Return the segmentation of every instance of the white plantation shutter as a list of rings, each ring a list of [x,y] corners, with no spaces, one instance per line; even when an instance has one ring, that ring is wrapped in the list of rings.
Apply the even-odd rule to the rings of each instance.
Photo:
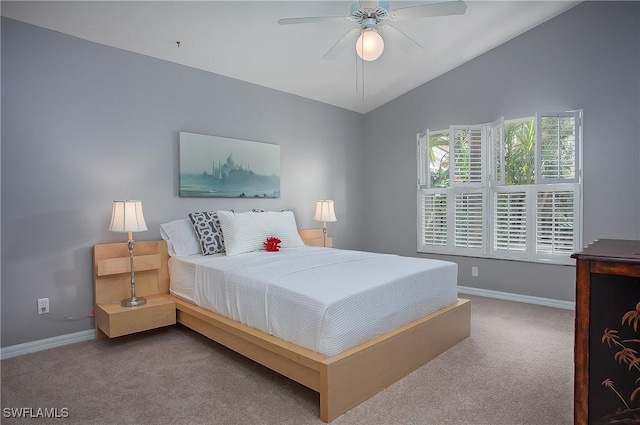
[[[420,188],[426,188],[430,180],[429,173],[430,160],[429,145],[429,132],[427,129],[426,133],[419,133],[417,136],[417,153],[418,161],[417,165],[418,169],[418,184]]]
[[[452,160],[450,166],[450,179],[453,187],[468,186],[480,186],[484,185],[485,175],[485,145],[486,125],[480,125],[478,126],[450,126],[450,155]]]
[[[428,129],[425,133],[417,134],[418,173],[418,202],[419,208],[418,223],[419,233],[417,251],[445,251],[448,243],[448,227],[447,200],[448,196],[445,189],[429,190],[430,182],[430,166],[431,160],[430,156],[429,135]]]
[[[420,245],[424,247],[446,247],[448,243],[448,226],[447,201],[448,195],[445,193],[421,193],[421,205],[422,207],[420,216],[421,234]]]
[[[536,115],[535,168],[535,184],[532,179],[518,180],[506,175],[523,163],[528,167],[533,165],[533,152],[528,144],[523,150],[518,143],[506,145],[504,118],[488,124],[472,126],[450,126],[448,131],[427,132],[418,135],[418,251],[518,260],[574,264],[569,255],[581,248],[581,217],[582,213],[580,160],[582,111],[565,113],[542,113]],[[431,155],[434,148],[430,145],[438,146],[437,155]],[[526,143],[531,143],[531,136],[527,135]],[[526,119],[528,127],[531,119]]]
[[[491,159],[491,181],[492,185],[505,185],[505,168],[504,157],[505,153],[504,148],[504,118],[502,117],[491,124],[491,151],[490,155]]]
[[[480,251],[484,249],[485,245],[484,241],[485,213],[484,214],[485,207],[484,203],[485,195],[481,189],[480,191],[455,193],[454,200],[454,247]]]
[[[527,205],[527,191],[521,188],[516,189],[511,187],[506,188],[502,191],[493,193],[493,250],[507,252],[526,252],[527,248],[527,214],[528,210]]]
[[[558,185],[554,188],[551,184],[549,187],[539,187],[536,192],[535,217],[535,247],[536,253],[549,255],[570,254],[580,248],[576,236],[576,227],[579,221],[577,211],[579,191],[571,185]]]
[[[536,155],[537,167],[536,180],[538,184],[549,183],[578,182],[579,136],[580,112],[558,112],[556,113],[537,113],[536,118]]]

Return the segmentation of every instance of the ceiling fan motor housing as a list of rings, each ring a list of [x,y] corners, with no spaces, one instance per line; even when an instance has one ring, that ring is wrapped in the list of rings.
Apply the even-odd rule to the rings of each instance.
[[[387,2],[379,0],[381,1],[365,2],[355,2],[351,7],[350,20],[363,24],[366,20],[373,19],[377,24],[380,20],[389,19],[389,6]],[[373,3],[377,7],[367,7],[367,3]]]
[[[363,19],[361,23],[363,31],[364,30],[373,28],[374,29],[376,29],[377,28],[378,22],[376,19],[372,18],[366,18],[368,19]]]

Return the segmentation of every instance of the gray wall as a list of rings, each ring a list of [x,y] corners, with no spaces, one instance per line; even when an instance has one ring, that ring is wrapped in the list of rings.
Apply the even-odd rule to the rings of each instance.
[[[559,16],[394,100],[365,115],[365,228],[369,230],[365,244],[368,249],[416,256],[416,184],[415,135],[427,128],[438,130],[452,124],[472,124],[490,122],[502,115],[507,119],[530,116],[537,111],[584,109],[584,243],[599,238],[636,239],[640,237],[640,176],[639,172],[640,144],[640,2],[585,2]],[[459,284],[474,287],[563,300],[574,300],[575,267],[473,258],[440,256],[459,263]],[[471,278],[471,266],[479,266],[479,277]]]
[[[93,319],[70,321],[56,316],[86,316],[93,304],[92,244],[125,241],[126,235],[107,232],[113,199],[142,199],[149,231],[135,234],[138,240],[159,239],[159,224],[195,211],[214,209],[293,209],[300,228],[320,227],[320,223],[312,221],[316,199],[335,199],[338,222],[328,224],[336,246],[346,248],[361,246],[362,186],[362,115],[255,85],[112,48],[2,18],[2,212],[2,347],[93,328]],[[274,200],[179,198],[178,194],[178,134],[180,130],[277,144],[281,146],[281,198]],[[52,316],[36,315],[36,299],[49,296]]]
[[[159,224],[194,211],[209,209],[294,209],[300,228],[317,227],[312,217],[315,199],[335,198],[339,222],[329,224],[336,246],[416,256],[415,134],[427,128],[439,129],[451,124],[488,122],[503,114],[506,118],[528,116],[538,110],[584,109],[584,242],[597,238],[640,238],[640,128],[640,6],[637,2],[609,3],[588,2],[363,116],[348,111],[224,77],[100,45],[2,18],[2,153],[1,157],[2,347],[93,328],[92,320],[66,321],[59,316],[84,316],[91,309],[93,295],[91,245],[122,240],[124,235],[107,232],[112,199],[142,198],[149,231],[136,234],[136,239],[159,239]],[[282,157],[282,197],[277,200],[237,200],[182,198],[177,197],[177,138],[180,130],[280,144]],[[460,285],[566,300],[573,300],[574,267],[459,257],[442,257],[460,264]],[[36,298],[50,297],[53,316],[36,315]],[[480,277],[471,279],[471,265],[479,265]]]

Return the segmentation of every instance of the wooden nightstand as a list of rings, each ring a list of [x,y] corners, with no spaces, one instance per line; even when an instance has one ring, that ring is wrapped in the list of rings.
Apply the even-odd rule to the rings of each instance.
[[[122,307],[119,301],[107,303],[101,303],[96,305],[95,313],[96,327],[101,330],[104,334],[110,338],[121,336],[151,329],[171,325],[176,323],[176,309],[175,302],[162,295],[150,295],[145,297],[147,300],[147,304],[136,307]]]
[[[168,297],[168,283],[166,244],[163,240],[151,242],[136,242],[134,248],[134,267],[136,283],[136,294],[147,299],[147,304],[135,307],[121,307],[120,301],[130,296],[130,271],[128,247],[126,243],[94,245],[94,287],[96,339],[108,337],[112,338],[169,325],[176,324],[176,303]]]
[[[321,246],[332,247],[332,238],[327,236],[326,241],[326,245],[324,245],[323,230],[321,229],[304,229],[299,231],[299,233],[305,245],[312,246]]]

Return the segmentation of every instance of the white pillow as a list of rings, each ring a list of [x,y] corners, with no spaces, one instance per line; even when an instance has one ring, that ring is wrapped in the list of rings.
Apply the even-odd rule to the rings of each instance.
[[[277,212],[273,211],[236,213],[228,211],[217,211],[224,237],[226,255],[230,256],[264,249],[264,243],[268,237],[276,237],[281,240],[280,246],[284,248],[305,246],[299,234],[293,213],[289,211]]]
[[[179,219],[166,223],[160,224],[160,233],[163,240],[167,241],[169,255],[178,257],[201,253],[201,248],[199,242],[192,225],[189,219]]]

